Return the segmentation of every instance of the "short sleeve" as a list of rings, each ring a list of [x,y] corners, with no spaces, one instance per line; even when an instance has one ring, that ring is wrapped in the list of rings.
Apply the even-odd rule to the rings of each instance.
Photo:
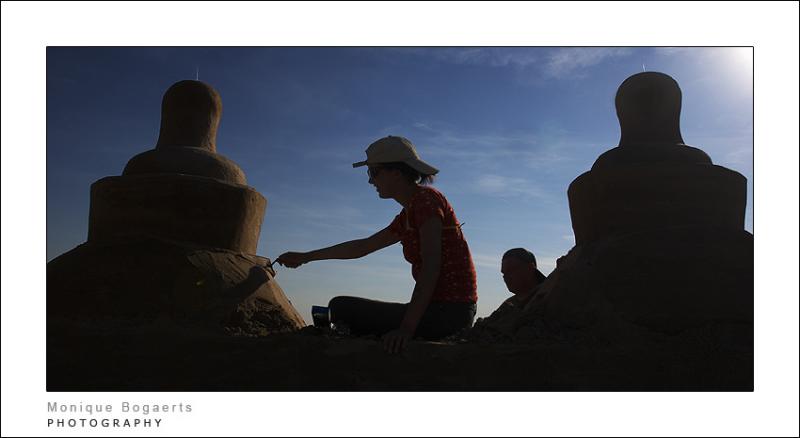
[[[402,236],[405,229],[405,212],[401,211],[388,226],[389,230],[397,236]]]
[[[431,218],[433,217],[437,217],[444,223],[445,212],[444,207],[444,202],[435,191],[425,191],[415,200],[412,211],[412,216],[415,227],[419,227]]]

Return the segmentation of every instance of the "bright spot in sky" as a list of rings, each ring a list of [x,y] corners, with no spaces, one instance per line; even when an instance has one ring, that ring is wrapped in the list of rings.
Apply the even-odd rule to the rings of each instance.
[[[736,47],[734,48],[729,48],[728,60],[727,61],[731,71],[737,72],[735,80],[737,81],[737,85],[750,89],[752,87],[753,75],[753,67],[754,55],[752,47]]]
[[[743,71],[752,74],[753,60],[753,47],[742,47],[740,48],[732,48],[733,56],[739,67]]]

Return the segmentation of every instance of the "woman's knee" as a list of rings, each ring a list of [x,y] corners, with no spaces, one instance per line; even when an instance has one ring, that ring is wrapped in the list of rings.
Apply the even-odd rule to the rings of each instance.
[[[331,316],[331,320],[337,319],[341,319],[342,317],[346,317],[352,312],[350,312],[356,299],[354,297],[344,296],[338,296],[331,299],[328,304],[329,311]]]

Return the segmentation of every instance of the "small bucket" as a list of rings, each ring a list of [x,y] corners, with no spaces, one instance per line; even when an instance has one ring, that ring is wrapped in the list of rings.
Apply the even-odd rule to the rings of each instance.
[[[330,328],[329,308],[322,306],[312,306],[312,313],[313,323],[315,327],[322,328]]]

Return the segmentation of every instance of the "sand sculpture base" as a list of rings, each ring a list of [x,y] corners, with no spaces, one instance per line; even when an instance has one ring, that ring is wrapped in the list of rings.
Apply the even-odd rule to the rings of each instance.
[[[63,330],[78,335],[87,329],[90,334],[94,325],[110,334],[123,327],[143,327],[160,320],[191,326],[203,333],[217,333],[261,335],[291,331],[305,326],[305,322],[291,304],[270,272],[262,268],[268,259],[231,251],[184,245],[162,240],[141,238],[127,242],[120,241],[107,245],[86,243],[52,260],[47,266],[48,295],[47,306],[48,328],[54,324],[61,325]]]

